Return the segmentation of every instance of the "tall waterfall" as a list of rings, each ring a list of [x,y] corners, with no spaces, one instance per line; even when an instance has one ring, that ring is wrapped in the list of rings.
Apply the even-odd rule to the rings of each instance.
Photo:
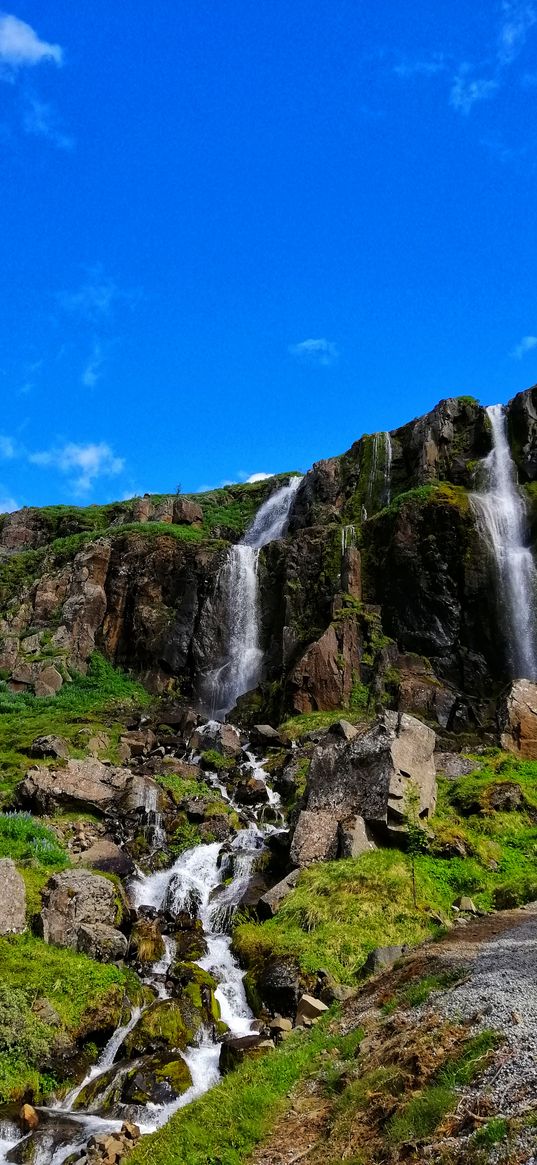
[[[367,507],[370,514],[374,513],[376,508],[381,508],[389,504],[391,497],[391,482],[392,448],[390,433],[386,431],[374,434],[372,442],[371,461],[367,494]]]
[[[286,530],[293,502],[302,477],[293,477],[288,484],[270,496],[260,508],[254,520],[240,543],[230,548],[220,581],[227,598],[227,645],[224,659],[218,668],[208,674],[204,684],[211,715],[217,719],[223,719],[234,706],[241,695],[256,687],[261,677],[263,654],[260,644],[258,590],[258,562],[260,549],[283,536]]]
[[[506,613],[510,658],[513,678],[537,679],[537,631],[535,617],[537,574],[531,551],[525,543],[526,521],[525,503],[517,484],[516,468],[512,458],[508,442],[506,413],[502,405],[493,405],[486,409],[492,428],[493,447],[485,461],[488,478],[488,487],[485,492],[472,495],[471,501],[478,520],[482,535],[491,548],[498,571],[501,601]]]

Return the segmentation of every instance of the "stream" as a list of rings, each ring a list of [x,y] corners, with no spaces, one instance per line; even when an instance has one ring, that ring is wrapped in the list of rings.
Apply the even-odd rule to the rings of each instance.
[[[144,976],[143,982],[152,988],[157,999],[174,998],[166,986],[166,974],[176,953],[173,937],[165,932],[169,920],[194,907],[202,926],[207,952],[194,963],[211,974],[218,984],[215,994],[223,1020],[232,1036],[243,1036],[253,1032],[254,1016],[247,1002],[243,982],[244,974],[231,951],[231,921],[249,883],[255,863],[264,849],[267,838],[281,829],[280,798],[270,787],[262,764],[246,749],[244,767],[266,786],[267,801],[247,810],[250,820],[230,842],[200,844],[182,853],[169,868],[145,875],[139,870],[127,888],[132,907],[138,911],[146,907],[155,911],[162,927],[165,951]],[[62,1099],[46,1108],[36,1108],[41,1121],[36,1131],[22,1137],[17,1122],[0,1119],[0,1164],[29,1162],[33,1165],[60,1165],[78,1151],[82,1154],[91,1136],[120,1130],[123,1120],[135,1121],[143,1135],[154,1131],[168,1121],[172,1114],[200,1096],[219,1081],[220,1042],[212,1029],[202,1028],[196,1044],[180,1054],[191,1072],[192,1084],[185,1093],[166,1105],[149,1102],[144,1106],[118,1104],[112,1114],[102,1115],[100,1111],[111,1088],[110,1074],[125,1040],[140,1018],[143,1009],[135,1007],[127,1022],[116,1029],[85,1078]],[[244,806],[237,806],[215,774],[205,774],[228,804],[245,815]],[[76,1107],[79,1095],[92,1083],[92,1100],[85,1111]],[[136,1056],[119,1064],[117,1071],[125,1073],[136,1063]],[[152,813],[152,830],[158,838],[161,825],[156,810]],[[103,1076],[103,1087],[99,1091],[98,1080]]]

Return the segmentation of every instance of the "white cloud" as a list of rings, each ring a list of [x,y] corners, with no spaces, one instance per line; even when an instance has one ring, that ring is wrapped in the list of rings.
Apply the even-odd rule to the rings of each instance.
[[[10,436],[0,435],[0,458],[6,460],[10,460],[16,457],[16,446],[14,441]]]
[[[114,280],[105,273],[101,264],[88,270],[87,277],[80,287],[72,291],[65,291],[58,293],[57,298],[59,303],[66,311],[80,316],[91,323],[98,323],[110,318],[115,304],[119,301],[126,301],[133,305],[140,299],[140,291],[125,290],[119,287]]]
[[[339,353],[337,346],[332,342],[325,338],[310,338],[300,342],[289,346],[289,353],[297,359],[325,366],[331,365],[337,360]]]
[[[507,65],[511,63],[524,47],[529,31],[537,22],[537,5],[529,0],[503,0],[502,11],[504,19],[498,34],[498,59],[500,64]]]
[[[251,483],[255,483],[272,478],[275,474],[262,472],[258,472],[250,475],[246,479],[247,484]]]
[[[529,335],[525,335],[520,341],[513,350],[511,354],[514,359],[520,360],[530,351],[537,347],[537,336]]]
[[[63,51],[60,45],[51,43],[41,40],[33,28],[13,15],[2,13],[0,17],[0,63],[9,71],[15,71],[22,67],[33,67],[45,61],[52,61],[58,66],[62,66],[63,58]]]
[[[110,446],[104,442],[83,445],[68,443],[61,447],[30,454],[28,460],[33,464],[46,468],[54,468],[67,475],[72,475],[72,485],[76,493],[84,494],[89,492],[97,478],[116,476],[124,470],[125,460],[116,456]]]
[[[81,375],[81,382],[83,386],[90,389],[94,388],[100,379],[102,374],[102,368],[104,361],[104,353],[102,345],[100,341],[96,339],[92,353]]]
[[[26,106],[23,117],[23,126],[26,133],[45,138],[58,148],[68,150],[72,149],[74,145],[74,139],[63,132],[58,122],[58,116],[53,106],[42,101],[34,95],[25,94]]]
[[[469,76],[470,68],[467,64],[463,64],[454,79],[450,95],[450,105],[458,112],[468,115],[475,104],[481,101],[491,98],[498,88],[499,84],[497,80],[493,79],[479,78],[473,79]]]
[[[0,486],[0,514],[3,514],[15,511],[20,508],[18,502],[7,492],[3,486]]]

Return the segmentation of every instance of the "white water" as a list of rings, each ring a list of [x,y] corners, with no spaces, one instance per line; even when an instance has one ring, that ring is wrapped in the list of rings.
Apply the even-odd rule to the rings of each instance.
[[[391,482],[392,448],[390,432],[385,431],[374,434],[372,448],[371,463],[369,476],[367,498],[368,508],[370,513],[389,504],[391,495]],[[382,477],[379,489],[379,481]]]
[[[356,537],[356,530],[354,525],[347,525],[342,527],[341,536],[341,551],[342,557],[346,554],[347,549],[355,545]]]
[[[513,678],[537,679],[537,643],[535,613],[537,585],[537,573],[530,549],[525,543],[526,525],[526,510],[523,497],[518,488],[516,469],[509,447],[507,431],[507,417],[502,405],[493,405],[486,409],[492,428],[493,448],[484,462],[488,477],[488,486],[485,492],[472,495],[471,500],[482,535],[492,551],[498,571],[500,595],[506,618],[506,628]]]
[[[211,716],[221,721],[235,705],[240,696],[256,687],[261,679],[263,656],[260,640],[258,595],[258,562],[260,548],[284,536],[297,490],[302,479],[294,476],[288,484],[277,491],[263,504],[241,542],[230,548],[219,580],[227,599],[227,649],[223,663],[205,677],[204,689],[207,693]]]

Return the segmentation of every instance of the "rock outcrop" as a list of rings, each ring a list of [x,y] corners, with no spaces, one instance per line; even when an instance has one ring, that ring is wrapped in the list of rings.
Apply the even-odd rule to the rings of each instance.
[[[41,933],[46,942],[76,950],[102,961],[115,961],[124,957],[127,950],[127,939],[115,926],[117,911],[115,887],[108,879],[86,870],[79,869],[75,871],[67,871],[54,875],[43,890],[43,907],[40,918]]]
[[[16,791],[20,804],[43,813],[52,812],[60,808],[64,810],[83,809],[103,814],[116,810],[130,811],[142,808],[147,804],[149,787],[158,791],[151,779],[134,773],[130,769],[107,765],[95,758],[90,757],[82,760],[70,759],[65,767],[56,769],[41,767],[30,769]]]
[[[537,760],[537,684],[521,678],[513,684],[506,698],[500,714],[502,728],[501,743],[505,750],[511,752],[524,759]]]

